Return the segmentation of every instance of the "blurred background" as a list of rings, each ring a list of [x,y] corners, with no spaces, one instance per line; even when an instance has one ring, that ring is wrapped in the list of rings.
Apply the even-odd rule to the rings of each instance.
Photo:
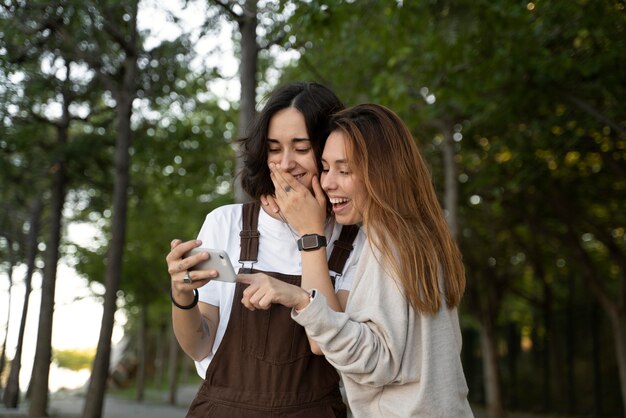
[[[347,106],[374,101],[395,110],[410,127],[429,165],[451,228],[463,251],[468,286],[460,311],[464,338],[462,356],[472,404],[489,417],[500,418],[513,411],[552,416],[624,416],[626,377],[626,4],[619,0],[393,0],[235,0],[63,0],[45,1],[1,0],[0,11],[0,394],[7,410],[28,403],[28,416],[45,416],[53,392],[74,390],[84,401],[82,417],[101,417],[104,399],[111,393],[123,393],[139,402],[151,402],[150,392],[164,392],[168,403],[180,404],[179,387],[200,385],[191,360],[180,353],[170,325],[169,278],[164,260],[172,238],[194,239],[207,213],[217,206],[243,199],[235,180],[237,169],[235,139],[242,135],[268,92],[279,84],[295,80],[318,81],[332,88]]]

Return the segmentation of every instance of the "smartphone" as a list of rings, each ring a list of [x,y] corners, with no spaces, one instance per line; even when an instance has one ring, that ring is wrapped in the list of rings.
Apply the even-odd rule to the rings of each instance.
[[[195,248],[184,254],[184,258],[203,252],[208,252],[210,256],[208,260],[204,260],[189,268],[189,270],[214,270],[218,271],[218,277],[211,279],[214,280],[229,282],[236,282],[236,274],[234,269],[226,252],[222,250],[203,248]]]

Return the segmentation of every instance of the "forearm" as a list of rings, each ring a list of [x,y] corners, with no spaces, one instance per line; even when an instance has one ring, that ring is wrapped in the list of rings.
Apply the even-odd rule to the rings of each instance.
[[[187,310],[178,308],[172,303],[172,315],[173,329],[178,342],[185,353],[193,359],[197,361],[201,360],[210,354],[215,338],[217,326],[217,320],[211,320],[211,316],[218,316],[217,308],[204,303],[199,303],[192,308]],[[173,291],[172,296],[179,305],[186,306],[193,302],[193,293],[188,291],[179,292]],[[201,305],[206,312],[204,315],[200,307]],[[216,310],[214,314],[210,311]]]

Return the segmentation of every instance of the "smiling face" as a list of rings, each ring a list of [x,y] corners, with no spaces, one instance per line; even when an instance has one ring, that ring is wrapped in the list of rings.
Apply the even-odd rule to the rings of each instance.
[[[344,225],[353,224],[359,224],[363,222],[363,209],[365,204],[367,192],[364,184],[355,174],[350,171],[349,160],[347,153],[347,142],[342,131],[334,130],[328,138],[322,156],[322,167],[321,184],[328,196],[337,222]]]
[[[274,163],[292,175],[303,185],[312,191],[312,178],[318,175],[317,165],[313,148],[308,133],[304,117],[302,113],[293,107],[289,107],[277,112],[270,120],[268,131],[268,163]]]

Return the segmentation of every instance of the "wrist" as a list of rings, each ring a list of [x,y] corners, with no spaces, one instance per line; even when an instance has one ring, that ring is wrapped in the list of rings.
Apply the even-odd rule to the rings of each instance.
[[[297,243],[299,251],[313,251],[327,246],[326,236],[323,234],[308,233],[301,236]]]
[[[194,289],[187,284],[172,283],[171,290],[172,295],[182,302],[189,301],[193,300],[194,294]]]
[[[307,234],[314,234],[325,235],[325,220],[321,220],[320,222],[314,221],[310,224],[304,225],[297,227],[294,226],[295,231],[301,236]]]
[[[319,225],[320,226],[313,226],[300,228],[295,232],[298,232],[300,236],[307,234],[316,234],[323,235],[325,234],[325,230],[323,226]]]
[[[302,292],[301,301],[295,306],[294,307],[295,310],[298,314],[302,312],[306,307],[308,307],[311,302],[314,299],[316,292],[315,288],[309,292],[305,292],[307,291]]]
[[[173,304],[178,308],[184,310],[188,310],[194,308],[198,304],[199,298],[199,293],[197,289],[192,289],[192,298],[189,300],[183,300],[175,298],[174,293],[172,288],[170,288],[170,298]]]

